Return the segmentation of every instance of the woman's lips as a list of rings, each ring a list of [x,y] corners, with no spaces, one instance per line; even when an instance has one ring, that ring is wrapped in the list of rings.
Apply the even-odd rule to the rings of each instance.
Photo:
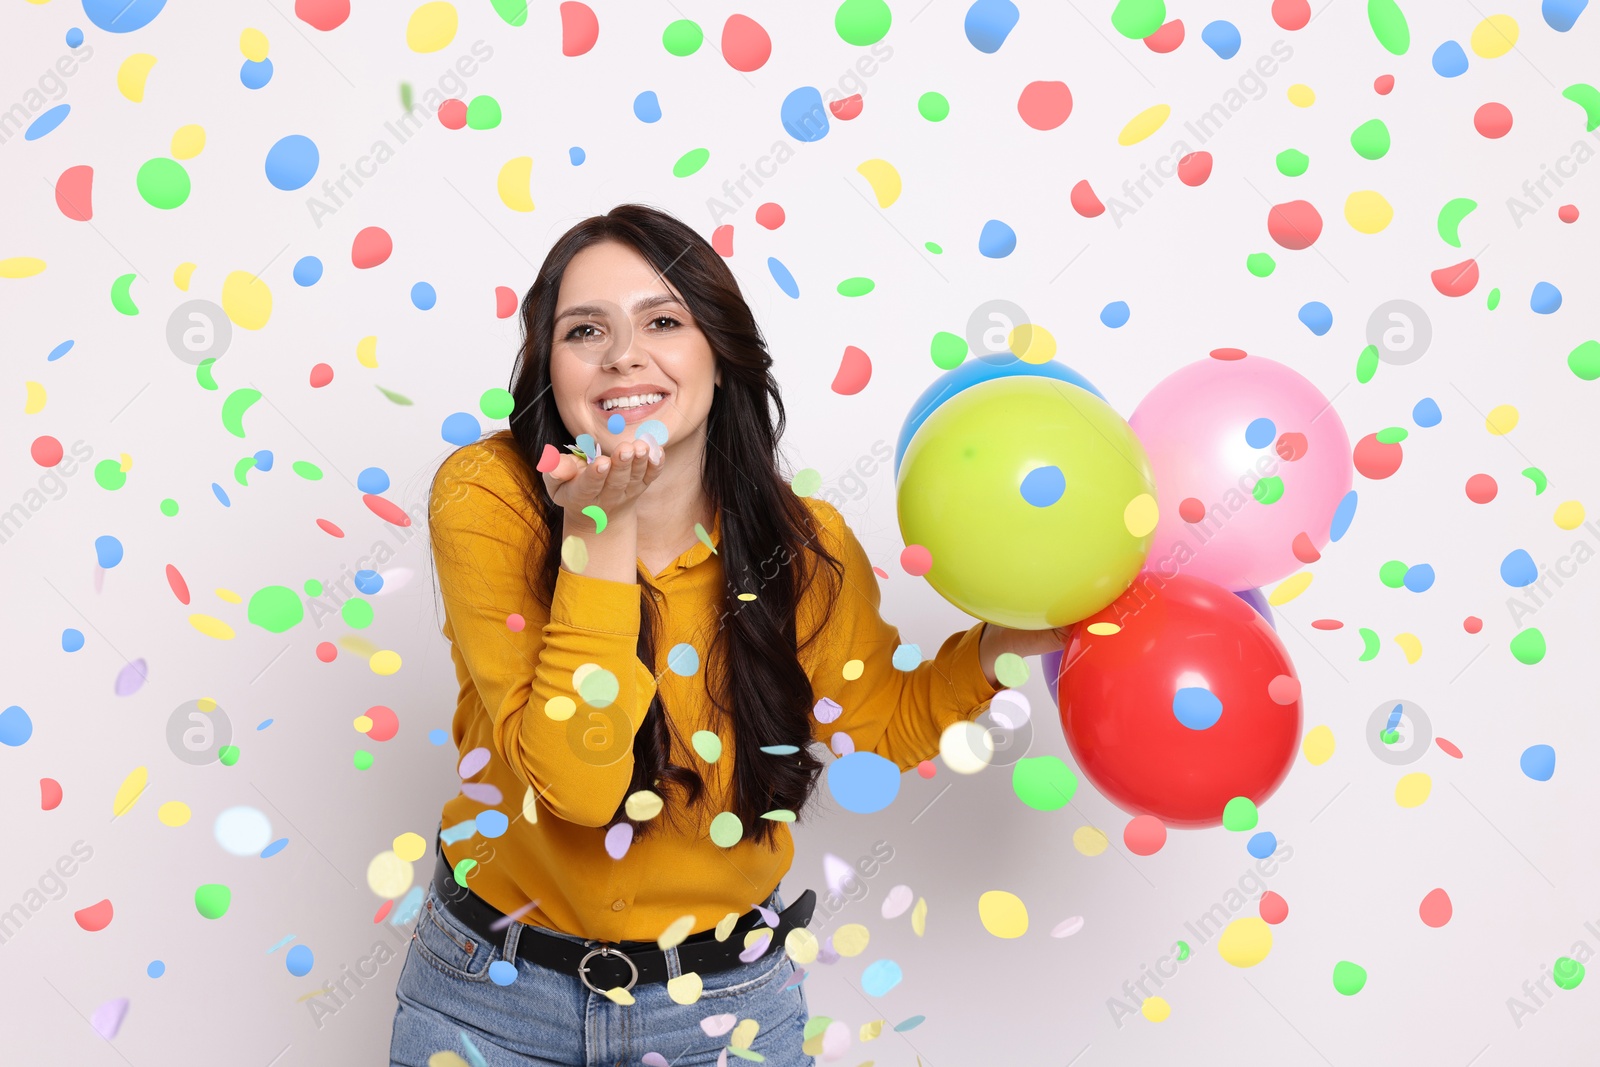
[[[605,419],[609,422],[611,415],[621,415],[624,420],[624,425],[636,424],[649,418],[659,410],[669,399],[670,394],[663,394],[660,400],[650,403],[623,409],[604,410],[598,401],[595,405]]]

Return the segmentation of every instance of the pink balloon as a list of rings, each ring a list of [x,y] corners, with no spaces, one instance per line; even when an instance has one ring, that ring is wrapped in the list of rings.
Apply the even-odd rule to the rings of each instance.
[[[1146,568],[1161,574],[1184,573],[1237,592],[1274,582],[1303,567],[1292,546],[1302,532],[1316,550],[1327,544],[1334,510],[1352,486],[1351,444],[1341,420],[1321,390],[1285,364],[1257,356],[1227,359],[1204,359],[1181,368],[1158,384],[1141,402],[1128,421],[1145,448],[1155,479],[1160,514]]]

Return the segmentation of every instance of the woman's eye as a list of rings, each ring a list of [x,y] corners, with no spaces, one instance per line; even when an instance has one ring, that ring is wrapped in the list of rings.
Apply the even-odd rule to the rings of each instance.
[[[565,339],[569,341],[574,340],[588,340],[591,335],[581,332],[590,330],[598,332],[597,328],[591,324],[584,323],[573,327],[567,334]]]
[[[680,325],[679,321],[671,316],[663,315],[650,320],[652,325],[664,322],[668,324],[668,329],[672,326]]]

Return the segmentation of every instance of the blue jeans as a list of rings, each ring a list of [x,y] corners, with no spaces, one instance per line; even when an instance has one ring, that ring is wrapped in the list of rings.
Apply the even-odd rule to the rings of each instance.
[[[711,1037],[700,1027],[701,1019],[730,1012],[736,1020],[754,1019],[760,1027],[749,1048],[764,1055],[766,1067],[809,1067],[816,1061],[800,1049],[809,1008],[801,985],[785,986],[796,969],[780,943],[756,961],[702,977],[704,989],[698,1002],[682,1006],[669,999],[664,983],[639,983],[629,990],[636,1003],[624,1006],[588,989],[578,978],[515,957],[520,937],[554,936],[585,944],[586,939],[513,921],[506,929],[502,943],[485,943],[447,911],[429,885],[398,982],[390,1058],[394,1067],[425,1067],[433,1053],[451,1050],[473,1067],[481,1063],[494,1067],[638,1065],[645,1053],[656,1052],[672,1067],[713,1064],[732,1036]],[[489,966],[497,960],[515,960],[516,981],[502,987],[489,979]],[[681,974],[677,948],[666,950],[669,976]],[[782,899],[776,890],[765,906],[782,910]],[[727,1063],[744,1062],[730,1054]]]

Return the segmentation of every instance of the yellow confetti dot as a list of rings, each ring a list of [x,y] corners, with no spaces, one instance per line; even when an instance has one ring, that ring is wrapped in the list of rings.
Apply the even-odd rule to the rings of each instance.
[[[1171,1012],[1170,1004],[1163,998],[1158,996],[1146,998],[1141,1005],[1141,1014],[1149,1021],[1155,1023],[1161,1022],[1168,1018]]]
[[[373,725],[373,720],[368,716],[362,715],[356,717],[353,722],[353,726],[356,731],[361,733],[365,733],[371,730]]]
[[[737,594],[737,599],[747,602],[757,600],[757,594],[748,592],[747,592]]]
[[[392,848],[397,857],[403,861],[410,863],[421,859],[427,848],[427,842],[422,836],[414,832],[404,832],[396,837],[392,843]]]
[[[1002,938],[1013,938],[1021,936],[1028,929],[1028,914],[1024,903],[1019,897],[1007,891],[991,890],[980,895],[978,907],[980,920],[987,931],[994,936]]]
[[[880,208],[887,208],[897,201],[902,191],[902,179],[896,168],[885,160],[875,158],[862,162],[856,170],[868,181]]]
[[[1143,538],[1156,528],[1159,516],[1159,510],[1155,498],[1147,493],[1142,493],[1132,499],[1125,507],[1123,517],[1125,527],[1130,535],[1136,538]]]
[[[193,627],[202,634],[221,640],[230,640],[234,638],[235,632],[227,623],[213,616],[201,613],[193,613],[187,619]]]
[[[1496,14],[1483,19],[1474,29],[1470,37],[1470,47],[1475,54],[1483,58],[1497,58],[1504,55],[1513,48],[1519,37],[1519,25],[1510,15]]]
[[[1564,530],[1571,530],[1576,528],[1584,522],[1585,516],[1585,509],[1581,502],[1574,500],[1568,500],[1557,506],[1554,516],[1554,520],[1557,526]]]
[[[864,1042],[874,1040],[880,1036],[887,1021],[883,1019],[878,1019],[861,1024],[858,1031],[859,1041]]]
[[[450,3],[437,0],[415,8],[409,19],[406,32],[407,46],[416,53],[430,53],[438,51],[449,45],[456,35],[458,24],[458,17],[455,7]]]
[[[911,912],[911,923],[914,933],[920,937],[925,935],[926,919],[928,908],[925,898],[919,897]]]
[[[1272,945],[1271,926],[1256,915],[1233,920],[1218,939],[1217,950],[1224,960],[1235,967],[1246,968],[1259,964],[1270,952]]]
[[[171,143],[172,156],[176,159],[183,160],[197,157],[206,145],[206,135],[203,127],[196,124],[189,124],[179,128],[174,134]]]
[[[1422,772],[1415,772],[1403,776],[1396,785],[1395,800],[1401,807],[1414,808],[1419,806],[1427,800],[1431,792],[1431,776]]]
[[[358,343],[356,352],[358,361],[362,366],[375,369],[378,365],[376,352],[377,340],[376,336],[368,336],[361,339]]]
[[[697,972],[691,971],[667,980],[666,987],[669,997],[673,1002],[682,1005],[694,1004],[700,997],[703,989],[703,981]]]
[[[497,190],[503,204],[510,209],[519,212],[531,212],[536,208],[531,196],[531,177],[532,159],[528,155],[511,159],[504,164],[499,172],[497,180]]]
[[[819,950],[818,938],[805,927],[795,927],[786,934],[784,946],[786,952],[795,963],[803,965],[813,962],[817,957]]]
[[[740,916],[738,912],[729,912],[718,923],[715,929],[715,936],[717,941],[725,941],[730,934]]]
[[[26,391],[25,414],[36,414],[46,406],[47,398],[47,392],[42,383],[31,381],[25,381],[25,387]]]
[[[469,1063],[456,1053],[447,1049],[431,1054],[427,1062],[427,1067],[470,1067]]]
[[[1058,349],[1057,342],[1053,335],[1044,327],[1036,324],[1024,323],[1013,328],[1008,337],[1007,348],[1020,359],[1029,364],[1042,364],[1054,358]]]
[[[1393,208],[1382,195],[1372,190],[1361,190],[1350,194],[1346,201],[1344,212],[1346,220],[1353,229],[1365,234],[1376,234],[1385,229],[1393,219]]]
[[[531,786],[526,789],[521,808],[524,819],[530,824],[537,824],[537,809],[536,794]]]
[[[183,262],[174,270],[173,279],[175,286],[181,291],[188,292],[193,272],[197,268],[197,264],[190,262]]]
[[[131,456],[126,453],[119,453],[119,469],[122,473],[126,473],[131,470],[133,461]]]
[[[626,797],[624,808],[628,818],[638,821],[646,821],[653,818],[663,810],[664,803],[662,797],[650,790],[639,790]],[[573,711],[568,711],[566,717],[570,717]],[[558,697],[552,699],[567,699]]]
[[[603,991],[603,995],[618,1005],[627,1006],[635,1003],[635,998],[624,988],[617,986]]]
[[[136,53],[127,57],[119,67],[116,78],[118,90],[128,101],[136,103],[142,102],[148,75],[157,61],[155,56],[142,53]]]
[[[234,604],[238,604],[243,602],[242,596],[238,593],[224,587],[219,587],[213,592],[219,599],[227,603]]]
[[[367,870],[367,882],[372,892],[380,898],[392,900],[404,894],[412,885],[414,878],[414,867],[392,850],[386,850],[373,857]]]
[[[1139,143],[1152,135],[1162,127],[1170,115],[1171,109],[1168,104],[1157,104],[1141,112],[1128,122],[1120,132],[1117,138],[1119,145],[1128,146]]]
[[[833,935],[833,948],[842,957],[853,957],[860,954],[867,947],[870,937],[870,932],[866,926],[856,923],[851,923],[840,927]]]
[[[1410,633],[1402,633],[1396,635],[1394,639],[1405,655],[1408,663],[1415,664],[1422,654],[1422,646],[1419,638]]]
[[[262,62],[267,58],[269,47],[268,39],[264,33],[258,29],[248,28],[241,32],[239,46],[241,51],[247,59],[253,62]]]
[[[856,659],[851,659],[844,664],[841,672],[844,680],[854,680],[860,677],[864,670],[864,664],[862,660]]]
[[[589,560],[587,545],[583,539],[575,535],[569,535],[563,540],[561,548],[561,556],[563,564],[571,571],[582,574],[586,569]]]
[[[1518,424],[1520,417],[1518,410],[1515,406],[1508,404],[1503,404],[1493,408],[1486,418],[1486,430],[1493,435],[1504,435],[1512,431]]]
[[[157,813],[159,821],[164,825],[175,828],[185,825],[190,821],[192,814],[190,807],[182,801],[167,801],[160,806]]]
[[[393,675],[401,669],[402,659],[398,653],[391,650],[378,650],[368,659],[369,666],[373,673],[383,676]]]
[[[30,277],[38,274],[46,269],[45,261],[32,257],[12,257],[0,260],[0,278],[15,279]]]
[[[1320,766],[1332,757],[1336,746],[1334,734],[1328,725],[1319,725],[1308,732],[1302,743],[1301,750],[1306,760],[1314,766]]]
[[[735,1027],[729,1037],[730,1045],[735,1048],[748,1049],[759,1031],[759,1022],[752,1018],[743,1018]]]
[[[1287,91],[1287,98],[1292,105],[1301,108],[1309,108],[1315,101],[1315,93],[1308,85],[1297,83],[1290,86]]]
[[[198,710],[208,714],[216,709],[218,702],[213,698],[206,697],[197,699]]]
[[[113,816],[118,817],[130,810],[142,794],[148,783],[148,769],[144,766],[139,766],[129,773],[119,786],[113,799]]]
[[[272,298],[270,288],[255,275],[245,271],[233,271],[225,278],[222,289],[221,302],[224,311],[234,324],[244,329],[258,330],[266,325],[272,311]]]
[[[671,948],[683,942],[693,929],[695,922],[695,916],[690,914],[677,917],[657,938],[658,947],[664,950]]]
[[[557,695],[548,699],[544,706],[544,711],[548,718],[557,721],[566,721],[574,715],[576,710],[576,701],[564,695]]]
[[[1082,854],[1089,857],[1097,856],[1105,852],[1109,845],[1108,836],[1102,831],[1096,828],[1088,826],[1081,826],[1074,832],[1072,840],[1074,847]]]
[[[1104,621],[1091,623],[1087,627],[1089,633],[1101,636],[1108,636],[1120,632],[1120,625],[1112,622]]]
[[[1302,594],[1312,582],[1313,574],[1308,571],[1300,571],[1283,580],[1272,590],[1268,597],[1268,603],[1273,606],[1279,606],[1290,602]]]

